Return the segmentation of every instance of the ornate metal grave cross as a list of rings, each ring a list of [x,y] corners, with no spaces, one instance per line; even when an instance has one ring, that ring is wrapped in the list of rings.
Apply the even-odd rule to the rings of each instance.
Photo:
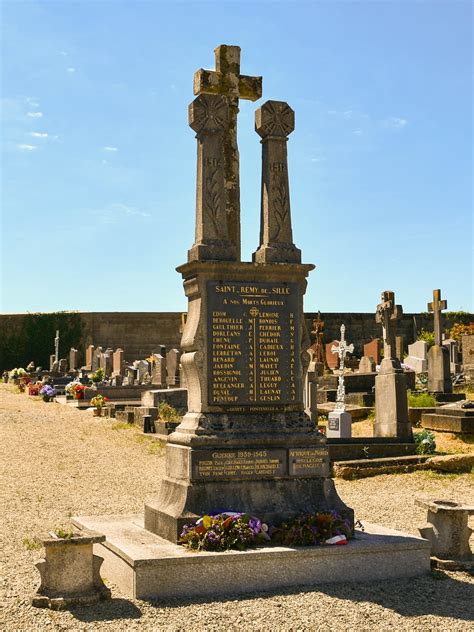
[[[262,76],[253,77],[240,74],[240,47],[234,46],[221,45],[215,49],[216,71],[200,69],[194,75],[194,95],[207,94],[222,95],[227,98],[229,106],[229,121],[224,131],[224,153],[226,204],[226,209],[228,224],[228,233],[231,241],[235,244],[237,260],[240,261],[240,195],[239,172],[239,157],[237,141],[237,117],[239,110],[239,99],[245,99],[255,101],[262,96]]]
[[[345,412],[345,393],[344,378],[345,358],[348,353],[353,353],[354,349],[354,345],[352,344],[348,345],[345,340],[345,325],[341,324],[340,330],[341,334],[341,338],[338,346],[334,345],[331,348],[331,352],[338,355],[340,361],[339,366],[339,375],[336,399],[335,411]]]
[[[59,361],[59,330],[56,330],[55,343],[55,361]]]
[[[436,288],[433,292],[433,301],[430,303],[428,303],[428,311],[433,312],[434,316],[434,322],[435,344],[440,346],[442,343],[442,328],[441,323],[442,315],[441,311],[447,308],[447,300],[441,300],[441,290]]]
[[[376,319],[377,323],[382,324],[383,330],[384,354],[384,360],[387,359],[397,361],[396,354],[396,321],[402,318],[403,312],[402,305],[395,305],[395,296],[393,291],[383,291],[381,297],[381,303],[377,306]]]

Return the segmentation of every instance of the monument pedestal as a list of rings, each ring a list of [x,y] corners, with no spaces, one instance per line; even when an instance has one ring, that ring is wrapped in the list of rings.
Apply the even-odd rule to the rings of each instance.
[[[352,434],[352,416],[349,412],[341,411],[334,411],[329,413],[328,417],[328,421],[326,434],[327,438],[351,438]]]
[[[188,410],[181,423],[169,437],[166,449],[166,474],[157,495],[145,504],[145,528],[175,543],[185,524],[192,522],[205,513],[229,510],[249,513],[275,525],[299,514],[320,510],[336,510],[353,522],[353,512],[340,499],[330,478],[329,457],[325,437],[314,429],[314,425],[304,411],[302,392],[305,370],[309,361],[303,315],[303,296],[306,286],[306,276],[313,266],[298,264],[262,264],[195,261],[180,267],[189,304],[188,315],[182,339],[183,354],[181,360],[188,386]]]
[[[106,541],[96,547],[95,553],[104,558],[103,574],[129,598],[146,600],[206,597],[212,599],[224,595],[239,595],[258,591],[277,590],[291,587],[312,586],[322,583],[377,581],[399,578],[408,578],[428,574],[430,570],[430,543],[425,539],[364,522],[364,532],[356,531],[355,536],[346,546],[331,546],[327,545],[308,547],[263,546],[245,551],[207,552],[193,552],[163,539],[145,529],[140,516],[73,517],[72,522],[78,527],[98,530],[106,536]]]
[[[376,418],[374,433],[374,437],[392,437],[412,439],[412,432],[411,425],[408,420],[408,412],[406,378],[397,360],[383,359],[381,365],[381,369],[375,379],[375,396],[376,404],[375,408]]]

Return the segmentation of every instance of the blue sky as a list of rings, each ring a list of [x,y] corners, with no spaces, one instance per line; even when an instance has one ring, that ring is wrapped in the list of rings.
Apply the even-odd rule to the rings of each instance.
[[[294,239],[305,260],[318,266],[310,276],[305,303],[306,311],[374,311],[382,290],[392,289],[405,311],[424,311],[434,288],[441,288],[450,310],[473,310],[472,255],[472,6],[470,2],[336,2],[134,2],[64,0],[60,2],[2,2],[2,312],[70,310],[105,311],[178,311],[187,307],[176,266],[184,263],[194,237],[196,139],[186,120],[194,70],[214,67],[214,47],[222,43],[240,45],[243,74],[263,75],[263,99],[256,103],[242,101],[239,119],[243,259],[247,261],[258,246],[261,148],[254,126],[254,110],[267,99],[286,100],[296,112],[296,127],[288,143]]]

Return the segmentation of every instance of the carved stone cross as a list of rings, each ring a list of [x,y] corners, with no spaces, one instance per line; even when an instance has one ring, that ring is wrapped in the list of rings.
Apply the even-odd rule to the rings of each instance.
[[[240,74],[240,47],[236,46],[221,45],[215,49],[216,71],[200,69],[194,74],[194,95],[205,94],[222,95],[227,98],[229,106],[229,121],[224,131],[224,155],[227,224],[230,238],[235,246],[236,260],[240,260],[240,195],[239,172],[239,155],[237,141],[237,117],[239,110],[239,99],[245,99],[255,101],[262,97],[262,77],[253,77]]]
[[[383,330],[384,354],[384,360],[386,359],[398,362],[396,355],[396,322],[403,316],[403,310],[401,305],[395,305],[395,294],[391,291],[383,291],[381,297],[381,303],[377,306],[376,319],[377,323],[382,324]]]
[[[223,136],[228,120],[228,103],[224,96],[203,94],[197,97],[189,106],[189,126],[196,131],[197,147],[196,215],[195,243],[188,253],[188,261],[197,260],[235,260],[236,254],[234,245],[229,239],[228,228],[226,220],[226,210],[224,176]]]
[[[289,134],[294,130],[294,112],[286,102],[274,101],[268,101],[256,111],[255,126],[256,132],[262,137],[262,170],[261,203],[260,246],[253,256],[253,261],[258,263],[277,262],[301,263],[301,252],[293,243],[289,189],[289,184],[287,158],[287,142]]]
[[[433,301],[430,303],[428,303],[428,311],[433,312],[434,316],[434,323],[435,345],[442,345],[442,310],[447,308],[447,300],[441,300],[441,290],[436,288],[433,292]]]
[[[353,353],[354,349],[354,344],[347,344],[345,338],[345,325],[341,324],[340,330],[341,334],[339,345],[333,345],[331,348],[331,352],[338,355],[340,361],[339,368],[339,375],[335,409],[333,410],[344,412],[345,410],[345,391],[344,378],[345,358],[348,353]]]

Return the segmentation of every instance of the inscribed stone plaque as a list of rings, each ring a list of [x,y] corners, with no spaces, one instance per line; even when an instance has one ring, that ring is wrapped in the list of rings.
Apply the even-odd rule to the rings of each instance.
[[[290,476],[321,476],[325,475],[325,465],[328,453],[326,448],[310,448],[306,449],[302,448],[290,448],[288,452],[289,460],[289,472]]]
[[[298,335],[298,287],[296,283],[275,283],[228,281],[209,281],[207,285],[208,299],[208,330],[209,400],[211,405],[225,406],[237,413],[242,406],[242,412],[248,412],[280,409],[284,406],[297,404],[301,399],[301,370]]]
[[[328,420],[328,429],[334,431],[339,431],[340,427],[340,422],[338,417],[329,417]]]
[[[286,449],[249,449],[245,450],[197,450],[192,452],[192,479],[235,479],[248,478],[255,479],[279,477],[287,475]]]

